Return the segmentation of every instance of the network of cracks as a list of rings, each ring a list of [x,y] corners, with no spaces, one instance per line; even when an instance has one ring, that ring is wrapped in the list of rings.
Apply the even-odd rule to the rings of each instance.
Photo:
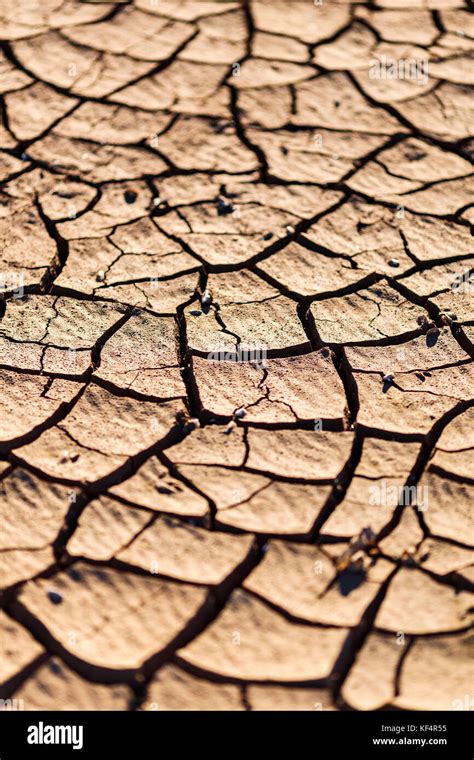
[[[7,648],[0,669],[2,704],[30,709],[472,709],[472,526],[474,426],[473,371],[474,344],[472,158],[472,96],[473,16],[460,0],[380,0],[376,3],[298,0],[144,0],[108,2],[1,0],[0,300],[0,629]],[[373,60],[418,62],[397,76],[374,74]]]

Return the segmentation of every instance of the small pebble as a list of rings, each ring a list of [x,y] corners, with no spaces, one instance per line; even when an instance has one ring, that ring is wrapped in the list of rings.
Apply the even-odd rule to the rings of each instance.
[[[201,305],[204,307],[209,306],[212,301],[212,297],[210,292],[207,290],[205,290],[201,298]]]
[[[102,270],[101,270],[97,273],[96,277],[96,281],[101,282],[105,280],[105,272]]]
[[[417,318],[417,322],[420,326],[426,324],[427,320],[426,316],[424,315],[419,315]]]
[[[228,201],[224,198],[221,195],[218,199],[217,211],[219,216],[227,215],[233,213],[235,207],[233,203]]]
[[[231,421],[232,422],[229,422],[224,431],[223,431],[225,435],[229,435],[236,426],[235,422]]]
[[[190,311],[190,314],[193,316],[198,316],[202,315],[202,311],[198,309],[194,309]]]
[[[241,419],[246,416],[246,412],[247,413],[245,408],[240,408],[235,412],[235,416],[237,419]]]
[[[267,241],[273,238],[273,233],[271,232],[269,232],[264,235],[263,234],[262,240]]]
[[[58,605],[63,601],[63,598],[61,594],[50,589],[47,593],[49,599],[53,604]]]
[[[124,194],[124,198],[127,204],[134,204],[137,198],[137,194],[135,191],[131,190],[127,190]]]
[[[388,263],[390,264],[388,265],[394,268],[398,268],[400,266],[400,262],[396,259],[390,259]]]
[[[286,230],[289,234],[293,234],[295,232],[295,228],[293,226],[289,225],[286,226]]]
[[[450,310],[446,310],[444,313],[445,317],[446,316],[453,321],[456,321],[457,319],[457,315],[451,311]]]
[[[386,374],[383,378],[384,383],[393,383],[394,379],[394,375],[390,373],[388,374]]]

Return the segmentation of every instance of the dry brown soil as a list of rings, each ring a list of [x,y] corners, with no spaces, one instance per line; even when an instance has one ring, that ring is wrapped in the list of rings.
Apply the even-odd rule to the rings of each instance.
[[[22,700],[25,709],[379,709],[472,709],[472,527],[474,426],[473,371],[474,316],[472,175],[474,18],[461,0],[383,0],[361,3],[333,0],[136,0],[128,2],[1,0],[0,300],[0,628],[7,655],[2,660],[0,698]],[[373,75],[373,60],[418,62],[418,68],[393,77]],[[238,362],[242,348],[257,352]]]

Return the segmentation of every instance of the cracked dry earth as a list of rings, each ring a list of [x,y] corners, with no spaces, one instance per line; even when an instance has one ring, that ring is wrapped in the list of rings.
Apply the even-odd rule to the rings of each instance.
[[[1,270],[4,283],[0,327],[0,553],[2,657],[0,697],[23,700],[25,709],[461,709],[472,704],[472,523],[474,426],[473,363],[474,358],[472,152],[473,17],[461,0],[379,0],[375,3],[299,0],[143,0],[112,2],[1,0]],[[430,62],[428,80],[370,78],[372,57],[421,59]],[[264,361],[212,360],[211,351],[232,359],[246,345],[265,352]]]

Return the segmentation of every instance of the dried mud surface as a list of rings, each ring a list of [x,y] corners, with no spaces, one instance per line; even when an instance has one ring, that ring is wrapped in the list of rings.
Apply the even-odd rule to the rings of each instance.
[[[22,700],[26,709],[448,709],[472,707],[472,504],[474,488],[473,310],[472,97],[473,16],[461,0],[380,0],[376,3],[263,0],[141,0],[114,2],[1,0],[1,298],[0,305],[0,625],[7,656],[2,659],[0,698]],[[428,60],[428,81],[371,79],[370,60],[380,56]],[[210,352],[233,358],[248,345],[265,352],[265,362],[213,361]]]

